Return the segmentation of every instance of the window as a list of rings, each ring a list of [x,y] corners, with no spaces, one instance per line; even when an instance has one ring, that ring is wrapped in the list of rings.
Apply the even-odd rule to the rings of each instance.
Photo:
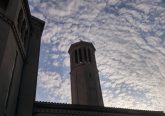
[[[24,38],[26,26],[26,21],[24,19],[23,22],[21,29],[21,35],[23,42],[24,40]]]
[[[29,32],[30,31],[26,30],[24,38],[23,42],[24,40],[24,44],[26,51],[27,49],[29,37]]]
[[[8,5],[9,0],[0,0],[0,7],[5,10],[6,10],[6,9]]]
[[[75,51],[75,61],[77,65],[78,63],[78,54],[76,49]]]
[[[88,54],[89,62],[91,62],[91,53],[89,47],[88,49]]]
[[[23,41],[25,42],[25,45],[27,43],[28,35],[28,30],[27,31],[26,29],[25,34]]]
[[[84,50],[84,61],[87,61],[87,57],[86,48],[82,49]]]
[[[19,31],[21,30],[23,18],[23,10],[21,9],[18,16],[17,23],[17,27]]]
[[[82,61],[82,55],[81,48],[79,48],[79,58],[80,64]]]

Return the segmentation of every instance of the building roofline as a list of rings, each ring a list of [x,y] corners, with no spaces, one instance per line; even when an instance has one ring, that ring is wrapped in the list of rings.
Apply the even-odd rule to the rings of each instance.
[[[44,107],[47,112],[46,108],[47,109],[56,109],[57,111],[57,109],[61,110],[59,109],[66,110],[72,110],[76,111],[74,110],[81,111],[91,111],[98,112],[113,113],[118,113],[133,114],[147,115],[154,116],[158,114],[161,116],[164,116],[165,115],[162,111],[158,111],[142,110],[133,109],[119,108],[110,107],[96,106],[91,106],[83,105],[69,104],[61,103],[45,102],[38,102],[38,101],[34,103],[34,105],[35,109],[39,109],[40,108],[44,109]]]
[[[25,8],[26,10],[28,20],[30,24],[31,27],[32,22],[31,24],[31,19],[34,19],[35,21],[40,23],[40,25],[44,27],[45,23],[46,22],[32,15],[29,7],[29,3],[28,0],[22,0]]]
[[[31,20],[33,20],[33,23],[38,24],[43,28],[44,28],[45,23],[46,22],[36,17],[31,15]]]

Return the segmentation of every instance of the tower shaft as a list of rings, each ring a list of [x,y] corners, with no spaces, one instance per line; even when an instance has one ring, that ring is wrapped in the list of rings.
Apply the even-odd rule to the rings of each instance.
[[[88,105],[95,106],[103,106],[103,101],[101,89],[100,85],[99,76],[96,64],[95,56],[94,54],[95,50],[94,46],[90,43],[81,41],[81,42],[76,43],[71,45],[70,49],[69,49],[71,65],[71,84],[72,102],[74,104]]]

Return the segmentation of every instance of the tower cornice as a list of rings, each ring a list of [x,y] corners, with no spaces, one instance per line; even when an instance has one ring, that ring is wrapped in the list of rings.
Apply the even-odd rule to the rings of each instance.
[[[86,46],[90,46],[94,51],[96,50],[92,43],[90,42],[88,42],[80,40],[80,41],[72,44],[69,49],[68,52],[69,53],[76,48],[86,45]]]

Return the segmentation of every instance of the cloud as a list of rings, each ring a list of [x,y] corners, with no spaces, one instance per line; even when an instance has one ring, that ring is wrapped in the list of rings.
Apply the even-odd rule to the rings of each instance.
[[[37,87],[37,94],[42,96],[36,96],[36,99],[40,99],[38,100],[43,101],[46,99],[46,100],[51,102],[52,101],[56,100],[57,99],[61,102],[67,102],[66,100],[70,99],[70,94],[69,89],[70,91],[70,85],[69,78],[64,80],[61,78],[60,74],[56,73],[58,72],[43,71],[39,70],[38,76]]]
[[[41,0],[34,0],[36,1],[29,0],[31,10],[33,15],[45,20],[46,24],[42,39],[42,43],[40,59],[40,67],[38,79],[37,92],[36,100],[52,101],[57,102],[70,102],[70,84],[69,77],[70,79],[69,70],[70,72],[69,55],[67,52],[71,44],[81,40],[92,42],[96,49],[96,58],[100,76],[105,106],[114,107],[121,107],[152,110],[165,110],[165,92],[162,90],[165,90],[165,40],[165,9],[163,1],[137,0],[133,1],[123,0],[59,0],[51,0],[47,1]],[[43,97],[45,93],[49,95],[49,97]]]

